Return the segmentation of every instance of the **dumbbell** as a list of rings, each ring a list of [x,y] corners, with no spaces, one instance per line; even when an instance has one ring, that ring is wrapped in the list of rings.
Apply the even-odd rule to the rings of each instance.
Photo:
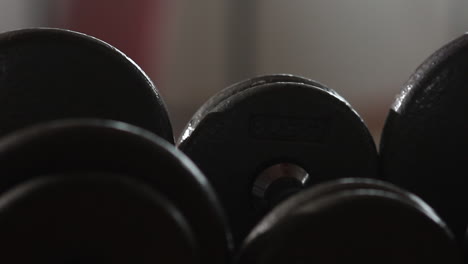
[[[231,238],[222,211],[213,191],[202,174],[188,158],[165,140],[144,129],[122,122],[92,119],[75,119],[55,121],[33,126],[3,137],[0,141],[0,214],[0,260],[7,263],[27,263],[31,261],[45,263],[225,263],[230,259]]]
[[[468,132],[468,106],[466,102],[468,97],[468,76],[465,72],[468,68],[468,35],[465,34],[442,47],[425,60],[409,79],[400,93],[396,98],[389,112],[382,135],[380,148],[382,168],[382,178],[415,193],[431,205],[447,223],[459,240],[463,240],[468,220],[468,179],[466,175],[468,171],[464,164],[467,162]]]
[[[181,135],[177,143],[178,147],[191,158],[207,177],[217,193],[228,216],[233,233],[235,244],[239,244],[258,221],[279,202],[302,189],[320,182],[347,176],[374,177],[377,175],[377,154],[373,140],[363,121],[348,103],[334,91],[317,82],[293,75],[268,75],[257,77],[237,83],[223,90],[208,100],[194,115]]]
[[[0,137],[35,124],[59,119],[80,118],[93,118],[115,120],[132,124],[146,129],[173,143],[172,130],[165,105],[156,88],[146,74],[130,59],[114,47],[96,38],[70,30],[46,28],[32,28],[0,33]]]
[[[461,263],[460,251],[450,231],[443,222],[427,204],[417,197],[406,191],[384,182],[368,179],[352,178],[354,179],[342,179],[320,184],[293,196],[275,208],[253,229],[241,248],[237,262],[241,264],[284,263],[383,263]]]
[[[179,211],[172,203],[143,184],[118,175],[106,175],[100,172],[93,174],[57,175],[45,176],[22,183],[6,193],[0,199],[0,229],[1,261],[7,263],[100,263],[198,263],[197,248],[190,227]]]

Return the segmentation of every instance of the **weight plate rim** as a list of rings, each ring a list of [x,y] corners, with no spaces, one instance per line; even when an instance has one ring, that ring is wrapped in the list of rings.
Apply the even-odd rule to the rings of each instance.
[[[454,236],[446,224],[433,210],[428,204],[418,197],[411,193],[390,183],[385,182],[381,180],[368,178],[350,178],[352,177],[324,182],[307,189],[287,199],[278,205],[265,216],[251,231],[244,241],[242,248],[245,248],[247,244],[266,233],[277,225],[281,223],[290,216],[296,214],[301,208],[318,206],[314,210],[318,210],[324,206],[320,201],[332,200],[337,197],[341,199],[341,196],[345,194],[351,197],[354,195],[365,195],[372,194],[380,197],[391,198],[414,209],[440,227],[447,234],[450,239],[454,239]]]
[[[84,45],[79,50],[89,49],[94,51],[101,50],[106,53],[106,56],[112,55],[119,63],[129,69],[130,74],[136,79],[143,81],[146,85],[144,86],[147,93],[151,95],[153,108],[156,107],[162,110],[159,116],[162,126],[170,129],[161,129],[161,135],[158,135],[171,143],[174,143],[174,138],[171,121],[169,117],[169,112],[166,103],[160,94],[158,89],[154,83],[144,70],[132,59],[119,49],[107,42],[91,35],[77,31],[62,28],[50,27],[29,27],[25,28],[6,31],[0,33],[0,52],[6,44],[6,46],[16,43],[22,43],[44,41],[48,38],[53,37],[55,41],[60,40],[60,43],[74,46],[75,41]]]
[[[182,132],[176,142],[177,145],[182,144],[185,139],[190,135],[192,131],[196,129],[201,120],[214,111],[214,109],[230,98],[234,97],[240,93],[250,89],[253,89],[259,86],[277,83],[294,83],[317,87],[326,90],[331,90],[324,85],[314,80],[302,76],[283,73],[281,74],[273,74],[259,75],[252,78],[242,80],[231,85],[219,91],[212,96],[199,107],[182,131]]]
[[[119,135],[124,135],[133,139],[140,139],[151,144],[152,148],[156,148],[168,155],[169,159],[187,174],[191,175],[190,180],[191,184],[196,184],[197,192],[204,195],[201,198],[208,203],[203,210],[209,214],[218,225],[209,230],[213,230],[211,237],[218,237],[217,241],[223,240],[222,244],[218,246],[223,248],[223,252],[218,252],[227,258],[229,258],[233,248],[232,240],[230,230],[224,215],[223,209],[219,203],[215,193],[208,181],[198,168],[184,153],[177,149],[171,144],[159,136],[143,128],[132,125],[124,122],[113,120],[83,118],[81,119],[64,119],[47,122],[25,128],[20,130],[15,133],[5,137],[0,140],[0,160],[3,160],[5,155],[19,147],[23,146],[43,136],[56,131],[62,132],[84,127],[94,129],[119,132]],[[140,176],[136,178],[147,184],[152,188],[159,190],[164,187],[153,186],[152,182],[147,182],[144,177]],[[200,229],[192,226],[193,231],[197,240],[200,241]],[[181,207],[181,212],[191,225],[195,223],[183,212]],[[201,218],[198,216],[196,222],[201,223]],[[175,206],[180,206],[179,202],[174,202]],[[167,197],[171,202],[173,197]],[[209,243],[213,246],[213,241]],[[204,252],[206,257],[207,252]]]

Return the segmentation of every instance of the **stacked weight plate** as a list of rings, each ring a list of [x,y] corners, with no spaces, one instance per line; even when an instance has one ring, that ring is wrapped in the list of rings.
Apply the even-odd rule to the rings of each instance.
[[[110,45],[92,37],[72,31],[45,28],[22,30],[0,34],[0,171],[0,233],[1,261],[5,263],[226,263],[229,257],[230,237],[221,209],[213,192],[201,173],[173,144],[172,129],[164,103],[154,85],[140,68],[122,53]]]
[[[241,263],[458,263],[462,261],[459,245],[455,241],[452,232],[431,206],[410,192],[388,183],[375,180],[380,177],[377,151],[366,125],[349,104],[334,91],[317,82],[301,77],[286,75],[267,75],[240,82],[223,90],[211,98],[197,111],[177,142],[178,147],[187,154],[204,173],[212,184],[225,210],[233,232],[236,249],[235,261]]]
[[[467,169],[465,165],[467,155],[465,150],[468,145],[468,76],[465,71],[468,67],[468,34],[463,36],[449,43],[430,56],[416,71],[411,77],[396,99],[388,116],[382,137],[381,146],[383,178],[410,190],[420,196],[435,208],[438,213],[445,219],[459,240],[463,240],[468,220],[468,192],[466,191],[468,186]]]
[[[382,136],[380,156],[364,122],[348,102],[333,90],[318,82],[302,77],[284,74],[259,76],[236,83],[213,96],[197,111],[175,143],[166,107],[155,86],[138,65],[112,46],[90,36],[68,30],[39,28],[0,33],[0,260],[5,263],[336,263],[463,263],[462,252],[468,219],[467,196],[468,182],[464,176],[465,146],[468,146],[467,98],[468,36],[462,36],[438,50],[421,65],[407,83],[391,108]]]
[[[299,77],[287,75],[259,76],[258,77],[238,83],[220,92],[202,106],[189,123],[178,142],[178,147],[188,155],[205,174],[213,185],[227,213],[236,242],[240,243],[257,222],[275,205],[301,188],[306,188],[327,180],[350,176],[373,177],[377,176],[377,153],[370,134],[362,120],[347,102],[332,90],[314,81]],[[295,177],[291,171],[281,174],[289,168],[296,168]]]

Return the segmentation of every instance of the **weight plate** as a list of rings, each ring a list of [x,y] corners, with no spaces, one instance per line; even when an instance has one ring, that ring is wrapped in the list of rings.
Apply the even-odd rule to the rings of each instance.
[[[196,255],[197,247],[189,226],[182,215],[172,203],[149,187],[134,180],[117,175],[107,175],[100,173],[88,173],[84,174],[43,176],[21,184],[5,193],[0,199],[0,246],[2,250],[1,261],[7,263],[201,263]]]
[[[461,263],[459,250],[450,233],[436,218],[410,203],[406,199],[397,193],[372,188],[337,191],[316,197],[313,189],[307,190],[293,197],[294,203],[287,201],[293,208],[285,215],[278,215],[274,226],[267,223],[268,227],[261,232],[257,232],[248,239],[240,253],[238,263],[374,263]],[[270,214],[268,218],[274,218],[277,212],[275,208]],[[262,226],[266,222],[262,221],[258,226]]]
[[[411,77],[393,104],[386,121],[381,141],[381,155],[383,175],[383,179],[394,183],[416,194],[429,203],[448,224],[459,240],[463,239],[468,221],[468,204],[464,201],[468,200],[468,180],[466,176],[468,169],[464,166],[467,156],[464,149],[468,146],[468,128],[467,124],[468,108],[466,101],[468,97],[468,76],[465,71],[468,67],[468,35],[464,35],[443,47],[430,56],[416,71]]]
[[[352,175],[363,177],[375,177],[377,172],[377,154],[373,140],[363,121],[345,100],[328,90],[302,83],[269,83],[256,86],[236,93],[211,109],[191,132],[185,131],[189,135],[177,146],[183,151],[198,165],[213,185],[226,209],[236,241],[240,242],[251,228],[265,214],[256,210],[252,202],[251,189],[256,176],[267,167],[280,163],[289,163],[298,165],[309,173],[311,185],[331,179]]]
[[[118,120],[142,127],[173,143],[172,129],[164,103],[156,88],[146,74],[130,59],[114,47],[93,37],[69,30],[45,28],[35,28],[7,32],[0,35],[0,137],[36,123],[66,118],[94,118]]]
[[[177,144],[180,144],[194,130],[201,120],[214,109],[226,100],[238,93],[261,85],[276,83],[302,83],[330,90],[322,84],[313,80],[308,79],[304,77],[287,74],[278,74],[274,75],[265,75],[259,76],[249,79],[243,80],[224,89],[212,97],[198,109],[191,119],[183,130],[185,132],[178,138]]]
[[[146,184],[168,199],[183,215],[192,229],[199,249],[202,261],[208,263],[223,263],[229,258],[230,250],[230,240],[229,235],[222,212],[213,191],[201,172],[197,168],[184,154],[161,138],[143,129],[122,122],[84,119],[85,120],[64,120],[43,124],[20,131],[4,138],[0,143],[0,193],[4,192],[18,184],[33,179],[38,175],[59,174],[66,175],[70,173],[85,172],[91,171],[113,173],[129,176]]]
[[[417,196],[390,183],[375,179],[365,178],[341,178],[343,179],[334,180],[318,184],[309,190],[296,195],[286,200],[274,208],[274,212],[270,213],[262,219],[261,224],[257,225],[250,233],[246,240],[247,242],[251,240],[272,228],[276,223],[295,211],[299,207],[304,206],[314,200],[341,192],[348,191],[356,191],[360,190],[367,191],[371,190],[378,191],[383,191],[391,194],[395,196],[421,211],[422,211],[450,233],[447,226],[439,216],[435,213],[433,209]]]

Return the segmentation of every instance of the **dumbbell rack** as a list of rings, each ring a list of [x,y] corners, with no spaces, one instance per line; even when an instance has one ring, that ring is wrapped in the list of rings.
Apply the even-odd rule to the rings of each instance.
[[[2,260],[6,263],[85,263],[273,263],[306,262],[329,263],[355,262],[366,263],[461,263],[468,211],[465,205],[467,181],[463,178],[464,147],[468,146],[466,118],[468,112],[467,99],[468,37],[464,35],[438,50],[416,70],[389,111],[378,153],[374,142],[364,122],[346,100],[325,85],[307,78],[285,74],[259,76],[236,83],[215,95],[198,110],[176,142],[164,102],[151,80],[133,61],[109,44],[88,35],[61,29],[35,28],[2,33],[0,40],[0,246],[3,250]]]

